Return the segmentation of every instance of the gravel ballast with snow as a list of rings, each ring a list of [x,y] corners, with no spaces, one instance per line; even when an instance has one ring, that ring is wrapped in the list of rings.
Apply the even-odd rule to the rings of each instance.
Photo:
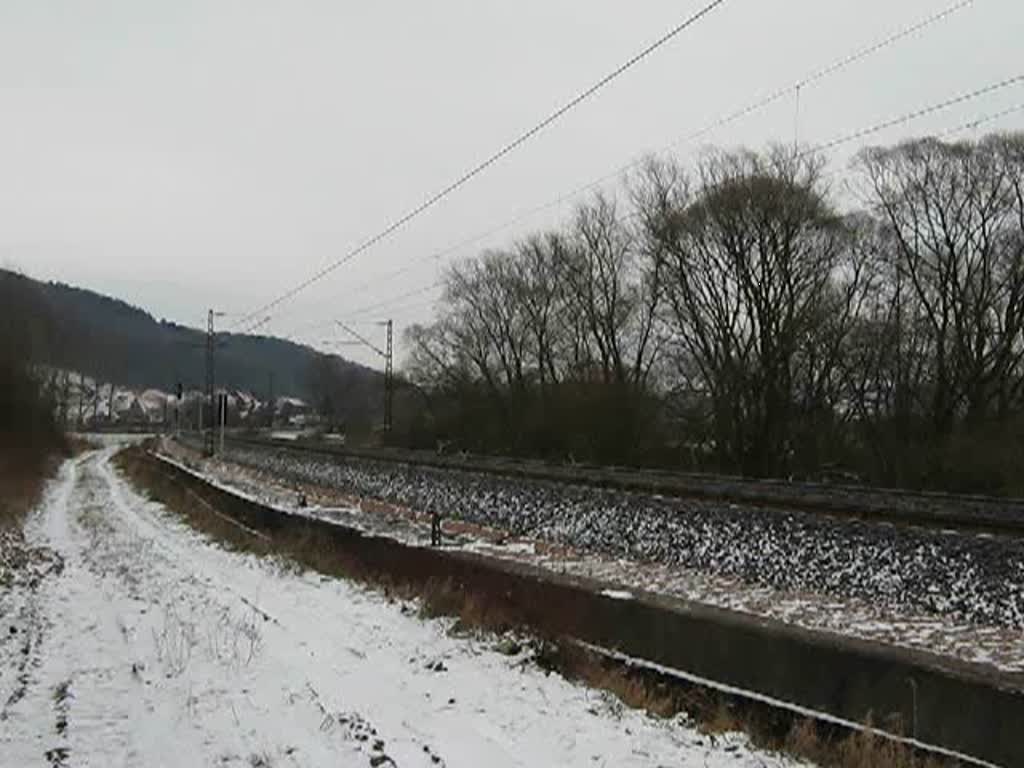
[[[650,495],[362,459],[333,460],[308,453],[231,447],[224,458],[301,482],[325,485],[353,495],[380,499],[421,511],[477,523],[584,551],[688,568],[779,590],[858,598],[882,605],[904,607],[976,624],[1017,629],[1024,628],[1024,540],[985,534],[962,534],[841,519],[782,509],[761,509],[718,502],[675,499]]]

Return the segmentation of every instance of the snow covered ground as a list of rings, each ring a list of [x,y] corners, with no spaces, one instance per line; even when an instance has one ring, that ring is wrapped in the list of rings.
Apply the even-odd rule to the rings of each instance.
[[[622,555],[599,546],[587,547],[606,525],[614,527],[620,507],[613,500],[569,523],[579,536],[548,535],[555,523],[498,528],[488,522],[512,515],[518,504],[524,521],[549,521],[554,513],[544,509],[543,498],[524,497],[511,485],[503,491],[489,485],[486,477],[475,485],[455,478],[468,487],[466,498],[456,498],[452,487],[442,485],[431,494],[427,474],[413,487],[419,497],[460,513],[446,522],[447,545],[548,568],[556,572],[595,578],[623,588],[653,592],[783,621],[813,630],[832,632],[939,654],[993,667],[1019,677],[1024,676],[1024,629],[993,620],[993,602],[1017,612],[1024,601],[1024,561],[1019,544],[990,537],[969,537],[965,540],[928,531],[899,531],[884,525],[880,535],[861,544],[865,562],[851,562],[842,545],[847,528],[857,537],[870,536],[867,524],[826,521],[825,539],[802,550],[776,532],[758,543],[756,551],[732,553],[730,561],[751,560],[760,551],[770,563],[785,546],[790,558],[774,564],[776,574],[788,566],[799,582],[782,586],[715,567],[715,554],[751,541],[738,512],[721,522],[699,516],[681,544],[699,550],[708,562],[699,567]],[[231,451],[228,455],[246,463],[202,460],[183,447],[167,442],[166,449],[200,467],[211,479],[263,502],[406,541],[423,543],[429,539],[429,525],[422,508],[378,503],[352,492],[356,488],[369,490],[368,495],[393,499],[409,494],[409,479],[390,475],[372,476],[363,465],[346,470],[311,458],[300,467],[281,454],[261,463],[251,452]],[[840,589],[835,585],[872,579],[897,596],[919,588],[923,594],[914,600],[884,600],[875,592]],[[925,610],[924,606],[951,606],[954,594],[964,595],[963,603],[977,608],[973,622],[957,611]],[[555,511],[572,517],[573,497],[556,500]],[[650,533],[651,525],[636,524],[633,539]],[[809,516],[796,515],[782,524],[797,526]],[[301,492],[310,504],[302,509],[296,503]],[[807,542],[811,534],[806,529],[795,543]],[[985,577],[988,570],[1002,572],[1003,578]],[[320,486],[301,480],[317,478]],[[838,572],[826,573],[830,562]],[[995,600],[987,588],[994,584]]]
[[[111,432],[107,433],[93,432],[85,432],[83,433],[72,433],[77,437],[85,441],[94,446],[103,447],[125,447],[131,445],[141,444],[147,440],[156,436],[156,433],[147,433],[143,432],[133,433],[121,433]]]
[[[524,653],[509,657],[494,650],[494,640],[450,636],[447,621],[420,621],[413,608],[347,583],[293,570],[269,560],[227,552],[193,532],[158,504],[139,497],[109,462],[115,449],[110,447],[67,461],[26,528],[28,560],[0,559],[0,761],[4,766],[489,766],[785,766],[789,760],[751,750],[739,734],[715,738],[697,733],[681,719],[664,722],[621,707],[613,698],[541,672]]]

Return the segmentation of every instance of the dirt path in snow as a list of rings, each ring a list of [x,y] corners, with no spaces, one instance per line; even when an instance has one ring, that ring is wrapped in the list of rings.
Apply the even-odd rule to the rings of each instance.
[[[706,737],[678,722],[657,721],[624,709],[609,697],[546,675],[522,658],[500,655],[484,640],[449,637],[446,622],[417,620],[411,609],[343,582],[290,570],[272,562],[225,551],[198,536],[158,504],[140,498],[111,465],[112,448],[67,462],[26,529],[30,544],[54,551],[46,577],[0,592],[0,763],[15,766],[489,766],[781,766],[787,761],[750,750],[740,736]]]

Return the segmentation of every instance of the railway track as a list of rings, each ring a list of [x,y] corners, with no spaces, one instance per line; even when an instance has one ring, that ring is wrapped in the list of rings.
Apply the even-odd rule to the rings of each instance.
[[[912,525],[954,531],[1024,536],[1024,499],[880,488],[865,486],[749,479],[734,476],[590,465],[557,465],[537,460],[437,454],[430,452],[387,448],[359,449],[267,438],[233,436],[226,439],[229,445],[331,457],[337,460],[353,459],[397,463],[429,468],[590,487],[679,498],[707,500],[763,508],[771,508],[862,519],[897,525]]]
[[[665,585],[704,602],[722,599],[717,589],[706,590],[686,575],[698,573],[794,595],[828,595],[894,611],[896,615],[952,616],[959,623],[1024,629],[1024,536],[1009,523],[978,520],[969,507],[959,519],[949,511],[941,520],[893,504],[872,516],[859,509],[848,516],[830,509],[806,511],[777,498],[756,503],[732,503],[713,498],[691,498],[586,484],[576,475],[560,483],[521,472],[517,476],[481,471],[476,466],[438,467],[411,463],[407,458],[367,458],[377,453],[235,441],[226,446],[225,456],[234,466],[209,466],[211,473],[240,478],[245,488],[271,477],[282,487],[314,493],[323,488],[331,498],[366,499],[504,533],[511,537],[551,545],[612,563],[643,562],[661,569]],[[728,605],[735,605],[736,594],[729,592]]]

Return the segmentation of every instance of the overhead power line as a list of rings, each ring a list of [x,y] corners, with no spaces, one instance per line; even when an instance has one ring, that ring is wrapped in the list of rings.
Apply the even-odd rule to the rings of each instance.
[[[825,66],[787,87],[781,88],[748,105],[733,112],[701,129],[681,138],[668,147],[696,140],[716,130],[775,103],[781,99],[792,94],[797,94],[820,81],[933,25],[974,4],[975,0],[961,0],[952,5],[917,22],[901,29],[891,35],[841,58],[830,64]]]
[[[956,3],[900,29],[881,39],[851,52],[816,70],[787,86],[781,87],[749,103],[662,147],[660,151],[665,151],[684,144],[693,142],[741,119],[764,109],[793,94],[799,94],[805,89],[944,20],[974,4],[977,0],[959,0]],[[346,291],[346,295],[359,292],[382,280],[388,280],[406,273],[420,263],[432,260],[439,261],[452,254],[483,241],[539,214],[566,203],[638,166],[648,156],[642,153],[614,170],[565,192],[546,202],[516,214],[510,218],[483,231],[420,257],[409,260],[391,272],[364,282]]]
[[[411,290],[389,299],[385,299],[356,309],[346,315],[350,317],[360,317],[393,305],[408,298],[419,296],[441,287],[444,285],[444,281],[439,279],[428,285]]]
[[[967,130],[973,130],[987,124],[1016,113],[1024,111],[1024,103],[1020,103],[1015,106],[993,113],[979,117],[960,125],[937,134],[938,137],[943,138]]]
[[[906,124],[946,109],[1019,84],[1024,84],[1024,73],[997,82],[876,124],[855,131],[814,146],[801,154],[825,151],[880,132],[886,129]],[[393,297],[357,309],[349,313],[349,317],[357,317],[385,307],[389,307],[405,299],[427,293],[442,286],[444,280],[435,280],[429,284],[415,288]],[[971,130],[1018,112],[1024,112],[1024,103],[998,111],[977,117],[934,135],[944,137],[967,130]],[[296,329],[289,336],[334,322],[331,320]]]
[[[246,316],[240,324],[281,304],[325,277],[339,267],[375,245],[432,207],[554,123],[570,111],[592,97],[601,90],[723,4],[726,0],[713,0],[599,80],[464,174],[403,216],[338,259],[325,266],[301,283]]]
[[[1024,83],[1024,73],[1000,81],[978,89],[903,115],[845,135],[818,145],[808,150],[805,154],[824,151],[868,136],[889,128],[901,125],[956,105],[970,101],[987,94],[1004,89],[1013,85]]]
[[[408,298],[420,296],[443,286],[444,281],[439,279],[428,285],[421,286],[398,295],[359,307],[354,310],[346,312],[345,317],[352,319],[361,318],[374,312],[391,307]],[[307,323],[283,335],[287,337],[294,337],[295,335],[319,329],[336,323],[335,318],[324,320],[318,320]],[[400,311],[406,308],[403,306],[391,311]],[[417,301],[417,305],[423,303]]]

